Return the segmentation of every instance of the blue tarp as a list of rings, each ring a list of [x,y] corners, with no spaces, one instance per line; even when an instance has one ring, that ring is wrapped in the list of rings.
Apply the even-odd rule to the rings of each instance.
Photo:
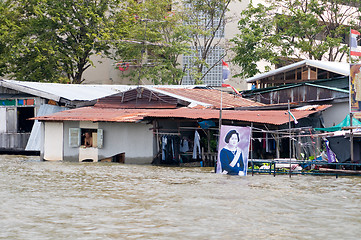
[[[346,127],[350,126],[350,115],[347,115],[343,121],[337,125],[336,125],[332,127],[326,128],[315,128],[316,131],[322,131],[331,132],[338,131],[342,130],[342,127]],[[360,126],[361,128],[361,122],[355,118],[352,118],[352,126]]]
[[[210,120],[204,120],[206,121],[198,122],[198,123],[202,129],[208,129],[208,128],[216,126],[214,122]]]

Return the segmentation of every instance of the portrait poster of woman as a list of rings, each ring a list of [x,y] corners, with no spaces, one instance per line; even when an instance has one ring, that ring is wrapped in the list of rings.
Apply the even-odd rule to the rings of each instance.
[[[221,127],[220,137],[218,147],[218,153],[216,173],[245,176],[247,174],[248,162],[249,148],[251,131],[251,127],[243,127],[223,125]]]
[[[354,113],[359,112],[361,111],[361,103],[360,105],[361,99],[361,73],[360,68],[361,70],[361,64],[351,64],[350,67],[350,112]]]

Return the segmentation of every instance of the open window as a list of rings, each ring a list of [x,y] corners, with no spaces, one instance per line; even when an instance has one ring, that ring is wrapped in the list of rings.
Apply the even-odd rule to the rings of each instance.
[[[70,128],[69,131],[69,146],[72,147],[81,147],[79,146],[85,147],[102,148],[103,146],[103,130],[101,129],[96,129],[76,128]]]

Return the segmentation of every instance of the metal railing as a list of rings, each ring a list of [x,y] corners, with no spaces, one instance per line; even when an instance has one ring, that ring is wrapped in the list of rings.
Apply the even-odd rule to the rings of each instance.
[[[30,136],[30,133],[0,133],[0,149],[5,150],[13,151],[13,150],[17,151],[21,151],[25,150],[28,140]]]

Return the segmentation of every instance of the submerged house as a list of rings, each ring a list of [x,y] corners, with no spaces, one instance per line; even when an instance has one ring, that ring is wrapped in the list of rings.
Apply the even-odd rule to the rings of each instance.
[[[88,161],[107,161],[131,163],[149,163],[154,162],[168,164],[177,164],[201,160],[208,161],[211,165],[216,152],[220,111],[222,106],[222,124],[227,125],[252,126],[260,128],[278,129],[282,125],[289,124],[289,117],[286,110],[256,110],[267,105],[252,101],[236,95],[228,94],[223,94],[218,90],[206,88],[196,89],[182,89],[163,87],[158,87],[141,87],[99,99],[94,106],[73,109],[35,118],[43,123],[41,156],[42,160],[69,161],[79,162]],[[293,111],[294,116],[298,119],[308,118],[325,110],[327,106]],[[243,107],[248,110],[234,110]],[[91,139],[90,147],[86,142]]]
[[[66,84],[52,83],[28,82],[0,79],[0,152],[23,152],[23,153],[35,151],[36,152],[40,150],[36,130],[36,122],[28,119],[36,116],[49,114],[60,111],[80,107],[94,105],[97,99],[103,97],[114,94],[118,92],[130,89],[135,86],[115,85],[84,85]],[[32,131],[34,132],[31,142],[29,146],[29,139]]]
[[[248,83],[252,84],[252,90],[241,92],[244,97],[255,101],[267,104],[287,104],[289,100],[292,107],[297,107],[305,105],[322,105],[327,104],[332,106],[323,112],[322,127],[330,127],[335,125],[342,121],[349,112],[349,83],[350,67],[349,63],[320,61],[314,60],[304,60],[246,79]]]
[[[346,115],[343,121],[336,125],[332,127],[326,128],[318,128],[314,129],[323,133],[318,134],[329,141],[329,147],[333,152],[336,156],[338,162],[342,163],[347,162],[357,163],[361,163],[361,122],[355,118],[352,118],[352,125],[350,115]],[[351,133],[350,129],[353,129]],[[350,153],[353,151],[353,154]]]

